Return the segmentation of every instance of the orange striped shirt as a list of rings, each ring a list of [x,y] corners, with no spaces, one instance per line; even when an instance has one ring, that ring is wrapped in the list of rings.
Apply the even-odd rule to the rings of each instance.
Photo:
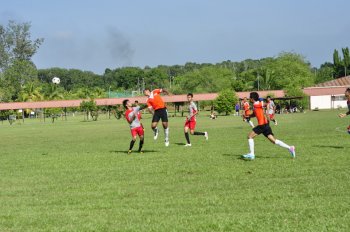
[[[150,96],[148,97],[147,104],[150,109],[151,107],[155,110],[162,109],[160,108],[165,108],[165,104],[163,100],[160,95],[160,93],[163,91],[160,89],[156,89],[152,91]]]
[[[263,125],[268,123],[268,121],[264,113],[264,102],[262,101],[256,101],[255,103],[254,101],[253,108],[254,114],[258,121],[258,125]]]

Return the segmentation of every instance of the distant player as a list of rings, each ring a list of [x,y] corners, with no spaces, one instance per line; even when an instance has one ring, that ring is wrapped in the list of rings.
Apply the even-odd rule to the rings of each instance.
[[[169,146],[169,135],[168,120],[168,116],[166,107],[164,102],[160,94],[162,93],[169,94],[166,90],[162,89],[156,89],[152,91],[151,92],[148,88],[144,90],[144,95],[149,97],[147,101],[148,109],[153,115],[151,127],[154,133],[154,139],[156,140],[158,137],[159,131],[157,127],[157,125],[160,119],[162,120],[162,124],[164,129],[165,139],[165,146]]]
[[[251,152],[241,157],[247,159],[251,160],[255,159],[254,144],[254,137],[262,133],[264,136],[268,138],[271,142],[284,148],[288,149],[288,150],[293,158],[295,158],[295,148],[294,146],[290,146],[281,141],[282,140],[275,139],[274,135],[273,135],[271,127],[270,127],[266,116],[264,112],[264,102],[259,100],[259,94],[256,92],[251,92],[250,95],[250,100],[253,104],[253,113],[250,115],[256,117],[258,122],[258,126],[254,127],[252,131],[248,135],[248,140],[250,151]]]
[[[274,125],[277,125],[277,120],[275,118],[276,105],[275,104],[269,95],[268,97],[267,95],[267,100],[266,109],[268,116],[268,118],[269,120],[274,122]]]
[[[132,151],[132,149],[136,140],[137,135],[139,136],[140,140],[138,152],[143,153],[142,149],[144,142],[144,131],[137,115],[140,110],[143,109],[139,106],[133,107],[132,106],[131,102],[127,99],[123,101],[123,105],[126,110],[125,115],[125,117],[130,126],[132,138],[129,148],[128,153],[129,155]]]
[[[253,128],[254,128],[254,124],[253,123],[250,119],[250,115],[251,113],[250,109],[250,105],[246,97],[244,97],[242,101],[243,107],[244,113],[243,111],[242,118],[243,116],[243,121],[245,121]]]
[[[193,100],[193,95],[194,94],[190,93],[188,94],[187,95],[187,99],[189,103],[188,110],[189,108],[189,113],[187,117],[186,118],[184,129],[185,136],[187,143],[185,146],[192,146],[189,137],[188,130],[190,130],[191,135],[199,135],[204,136],[207,141],[208,139],[208,133],[206,132],[199,132],[195,131],[196,123],[196,116],[198,113],[197,107]]]
[[[339,116],[341,118],[346,117],[344,116],[350,115],[350,88],[347,88],[345,92],[345,96],[347,99],[348,113],[347,111],[344,115],[344,113],[340,113]],[[347,129],[349,134],[350,134],[350,124]]]

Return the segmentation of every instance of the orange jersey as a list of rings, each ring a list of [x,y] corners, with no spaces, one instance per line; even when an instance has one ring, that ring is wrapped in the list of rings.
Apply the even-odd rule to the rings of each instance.
[[[152,91],[150,96],[148,97],[147,104],[149,108],[151,107],[155,110],[156,110],[160,109],[165,108],[165,104],[160,95],[160,93],[163,91],[160,89],[156,89]]]
[[[248,102],[245,102],[243,105],[244,112],[245,116],[249,116],[250,114],[250,106]]]
[[[253,108],[254,114],[258,121],[258,125],[263,125],[268,123],[268,121],[264,113],[264,102],[262,101],[256,101],[255,103],[254,101]]]

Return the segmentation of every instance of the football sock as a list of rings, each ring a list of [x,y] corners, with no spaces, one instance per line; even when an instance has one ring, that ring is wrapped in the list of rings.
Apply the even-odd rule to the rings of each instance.
[[[252,126],[250,127],[254,127],[254,125],[252,121],[249,121],[249,124]]]
[[[187,144],[190,144],[189,134],[187,131],[185,134],[185,139],[186,137]]]
[[[154,131],[154,134],[155,136],[158,130],[158,128],[156,127],[151,129]]]
[[[139,153],[142,149],[144,143],[144,139],[142,139],[141,141],[140,139],[139,146],[139,151],[138,149]]]
[[[203,132],[194,132],[194,135],[203,135],[204,137],[205,133]]]
[[[167,129],[164,129],[165,137],[166,140],[170,139],[169,138],[169,128],[165,128]]]
[[[290,146],[281,141],[276,139],[275,144],[287,149],[290,149]]]
[[[131,140],[129,150],[132,150],[133,146],[134,146],[135,140]]]
[[[249,147],[250,151],[251,152],[249,153],[254,155],[254,139],[248,139]]]

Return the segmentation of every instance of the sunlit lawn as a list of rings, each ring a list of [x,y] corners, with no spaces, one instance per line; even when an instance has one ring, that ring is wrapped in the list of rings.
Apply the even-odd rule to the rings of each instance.
[[[293,161],[287,151],[268,142],[262,135],[255,139],[256,159],[252,161],[244,161],[238,158],[249,151],[246,137],[251,128],[238,117],[229,116],[211,120],[203,112],[197,123],[198,131],[209,131],[209,141],[205,141],[204,137],[191,136],[192,147],[184,147],[183,118],[170,118],[170,147],[164,147],[164,135],[162,129],[158,141],[153,141],[149,116],[142,121],[146,127],[145,152],[142,156],[136,152],[126,155],[130,140],[130,133],[126,120],[109,119],[103,115],[98,122],[84,122],[82,117],[69,117],[67,121],[59,120],[53,124],[49,121],[41,122],[37,119],[27,120],[23,123],[10,125],[6,122],[0,125],[1,146],[0,155],[0,231],[350,231],[350,135],[344,132],[350,120],[336,118],[338,111],[321,111],[276,116],[280,124],[272,127],[277,138],[296,147],[297,158]]]

